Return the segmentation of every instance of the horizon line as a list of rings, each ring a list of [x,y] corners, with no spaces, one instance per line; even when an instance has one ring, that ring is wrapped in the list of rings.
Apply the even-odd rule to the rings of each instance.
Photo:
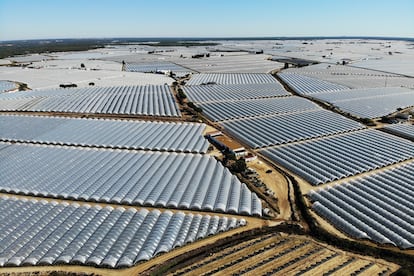
[[[135,36],[113,37],[90,37],[78,38],[74,37],[58,38],[36,38],[22,39],[0,40],[0,43],[9,42],[37,41],[46,40],[96,40],[103,39],[101,40],[120,39],[132,39],[143,40],[141,42],[146,42],[154,40],[173,40],[182,39],[190,41],[199,40],[267,40],[265,39],[274,40],[281,40],[294,39],[292,40],[310,39],[314,40],[319,39],[373,39],[380,40],[384,39],[397,40],[414,40],[414,37],[394,36],[371,36],[349,35],[339,35],[337,36],[156,36],[152,37],[142,36],[133,37]]]

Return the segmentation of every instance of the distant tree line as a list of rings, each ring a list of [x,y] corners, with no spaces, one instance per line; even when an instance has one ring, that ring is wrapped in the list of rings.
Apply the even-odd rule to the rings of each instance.
[[[100,42],[95,40],[86,40],[80,39],[78,40],[72,40],[59,42],[43,43],[37,40],[31,41],[19,41],[7,43],[11,45],[11,46],[2,45],[0,53],[0,58],[5,58],[18,55],[23,55],[39,53],[59,52],[74,51],[82,51],[100,48],[102,48],[109,43]],[[3,43],[0,44],[7,44],[4,41]]]

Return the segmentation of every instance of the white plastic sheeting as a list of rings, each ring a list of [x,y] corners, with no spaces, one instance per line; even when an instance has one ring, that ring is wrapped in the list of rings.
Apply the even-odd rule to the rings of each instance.
[[[381,88],[359,89],[355,89],[344,91],[323,93],[319,93],[311,95],[313,97],[330,103],[337,107],[343,111],[362,118],[377,118],[395,112],[400,108],[406,108],[404,107],[414,106],[414,90],[408,88],[396,87],[383,87]]]
[[[414,143],[404,139],[376,130],[362,130],[358,131],[301,143],[281,146],[260,151],[260,152],[275,162],[285,167],[294,173],[300,176],[313,185],[318,185],[372,170],[413,158],[414,158]]]
[[[162,72],[170,71],[174,73],[176,72],[179,73],[189,74],[193,72],[193,71],[178,65],[171,62],[154,62],[150,63],[126,63],[125,66],[125,71],[132,72],[143,72],[145,73]]]
[[[180,112],[169,87],[166,85],[162,86],[149,85],[145,86],[130,86],[104,87],[61,89],[26,91],[0,95],[0,111],[21,111],[44,112],[54,112],[96,114],[140,115],[149,116],[163,116],[176,117],[180,116]]]
[[[47,117],[4,115],[0,115],[0,141],[31,142],[45,144],[50,144],[118,148],[152,150],[183,152],[204,153],[207,151],[209,145],[207,140],[203,136],[203,132],[205,128],[205,124],[185,123],[171,123],[98,119],[84,119],[57,117]]]
[[[247,221],[234,218],[194,214],[174,213],[167,211],[161,212],[157,210],[149,211],[145,209],[118,208],[73,204],[0,197],[0,217],[2,222],[0,226],[0,266],[50,265],[61,264],[78,264],[112,268],[119,267],[129,267],[141,261],[146,261],[161,253],[170,251],[174,248],[237,227],[245,225]]]
[[[187,83],[187,85],[192,85],[213,84],[249,84],[272,83],[277,83],[277,81],[271,74],[259,73],[204,73],[200,74],[196,74],[192,75],[191,79]]]
[[[25,145],[21,144],[7,145],[0,150],[0,192],[19,193],[50,197],[127,204],[141,206],[154,206],[233,213],[261,216],[261,203],[256,194],[252,193],[245,184],[240,182],[238,178],[213,157],[197,154],[169,153],[93,149],[71,148],[56,146]]]
[[[257,54],[249,54],[246,52],[235,52],[231,53],[227,51],[235,49],[226,48],[228,49],[213,47],[215,48],[209,47],[209,49],[205,49],[205,53],[209,52],[211,57],[199,58],[184,58],[176,59],[175,62],[181,65],[201,73],[266,73],[278,68],[282,68],[284,64],[268,60],[269,55]],[[193,53],[189,53],[183,52],[183,49],[179,49],[178,52],[190,57],[194,54],[201,54],[193,50]],[[214,53],[209,51],[213,49]],[[192,49],[188,48],[185,51]],[[200,49],[199,47],[193,49]]]
[[[414,161],[399,167],[382,171],[374,175],[362,177],[344,184],[337,185],[332,188],[323,189],[316,192],[312,191],[309,195],[311,199],[315,202],[312,207],[314,210],[327,219],[334,225],[345,232],[354,237],[370,239],[376,242],[390,244],[397,246],[403,249],[414,249],[414,204],[412,200],[414,197]]]
[[[328,81],[332,82],[352,88],[373,88],[386,87],[384,86],[391,87],[397,87],[397,86],[401,87],[414,88],[414,78],[403,77],[397,76],[390,77],[386,76],[351,76],[347,77],[339,76],[336,78],[328,79]],[[320,76],[314,76],[319,77]]]
[[[278,73],[277,75],[292,89],[299,94],[307,95],[327,91],[337,91],[350,89],[348,87],[333,83],[314,78],[309,77],[302,75],[294,73]]]
[[[274,82],[275,83],[243,84],[215,85],[210,85],[188,86],[182,87],[189,100],[196,103],[201,102],[210,102],[232,100],[252,99],[265,98],[280,96],[287,96],[291,94],[285,90],[281,84]]]
[[[260,99],[255,99],[214,103],[196,104],[201,107],[206,116],[215,121],[219,121],[240,118],[254,117],[254,116],[284,113],[303,111],[320,109],[321,108],[311,101],[306,99],[294,96],[289,97]]]
[[[403,95],[408,94],[413,94],[414,92],[413,90],[407,88],[397,87],[383,87],[379,88],[355,89],[343,91],[336,91],[324,92],[312,95],[312,97],[329,102],[333,102],[333,103],[345,101],[360,100],[378,98],[384,98]]]
[[[332,112],[324,110],[317,110],[305,112],[288,114],[282,114],[264,117],[229,121],[221,123],[226,130],[253,148],[258,148],[281,144],[313,138],[356,130],[366,127],[361,124]]]
[[[392,125],[389,125],[383,128],[398,135],[409,138],[410,139],[414,139],[414,125],[404,124],[396,124]]]
[[[6,92],[12,90],[16,89],[17,87],[16,83],[8,81],[0,80],[0,93]]]
[[[398,75],[381,71],[372,70],[368,69],[355,67],[348,65],[339,65],[324,63],[320,63],[312,65],[296,68],[289,68],[282,71],[288,73],[295,73],[303,75],[314,76],[319,78],[318,76],[324,77],[327,76],[335,77],[360,76],[368,77],[372,76],[383,77],[387,76],[388,77],[394,77],[398,76]]]
[[[406,44],[410,46],[407,50],[410,49],[407,53],[406,51],[402,49],[400,50],[408,54],[399,56],[399,51],[394,53],[398,53],[398,55],[389,56],[382,58],[373,58],[363,59],[359,61],[353,63],[353,66],[368,68],[375,70],[385,71],[407,76],[414,77],[414,69],[412,65],[413,63],[412,57],[410,56],[409,52],[411,52],[411,48],[411,44]]]
[[[403,77],[399,75],[388,73],[349,66],[337,65],[322,63],[314,65],[297,68],[290,68],[282,72],[295,73],[319,79],[353,88],[371,88],[388,86],[390,87],[395,86],[400,86],[414,88],[414,78]]]

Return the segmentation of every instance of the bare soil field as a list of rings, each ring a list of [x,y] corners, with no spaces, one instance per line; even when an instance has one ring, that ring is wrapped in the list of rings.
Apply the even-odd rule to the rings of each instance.
[[[330,275],[350,275],[353,273],[360,273],[357,275],[371,275],[383,273],[382,275],[389,275],[397,270],[399,266],[382,260],[348,253],[318,242],[303,236],[280,234],[268,234],[257,238],[246,241],[221,251],[210,254],[210,256],[178,270],[169,272],[172,275],[264,275],[268,274],[303,275],[322,275],[325,273],[330,273]]]
[[[266,184],[267,188],[274,192],[274,194],[278,201],[278,205],[280,213],[277,217],[279,219],[290,220],[291,216],[291,207],[289,201],[289,194],[288,183],[285,177],[269,165],[262,160],[258,158],[258,159],[247,163],[249,167],[255,169],[259,176],[261,180]],[[266,171],[271,171],[271,173],[266,173]]]

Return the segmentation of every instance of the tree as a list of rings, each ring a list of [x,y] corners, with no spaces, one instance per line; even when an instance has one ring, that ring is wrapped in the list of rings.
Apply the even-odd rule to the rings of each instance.
[[[179,93],[177,93],[179,98],[182,99],[183,99],[187,98],[186,94],[184,92],[180,87],[177,91]]]
[[[241,158],[237,160],[231,165],[230,170],[236,173],[240,173],[245,171],[247,167],[246,163],[244,158]]]
[[[84,69],[85,67],[84,63],[81,63],[80,67]]]
[[[382,116],[380,121],[384,123],[388,123],[389,122],[389,118],[386,116]]]
[[[201,113],[202,112],[202,108],[198,107],[192,102],[188,102],[188,106],[197,112]]]
[[[28,90],[28,88],[27,84],[23,83],[19,83],[18,86],[18,90],[21,91]]]
[[[361,122],[369,126],[375,126],[375,123],[372,119],[368,118],[361,118]]]
[[[236,161],[237,159],[235,154],[228,149],[227,148],[224,150],[224,154],[226,159]]]

